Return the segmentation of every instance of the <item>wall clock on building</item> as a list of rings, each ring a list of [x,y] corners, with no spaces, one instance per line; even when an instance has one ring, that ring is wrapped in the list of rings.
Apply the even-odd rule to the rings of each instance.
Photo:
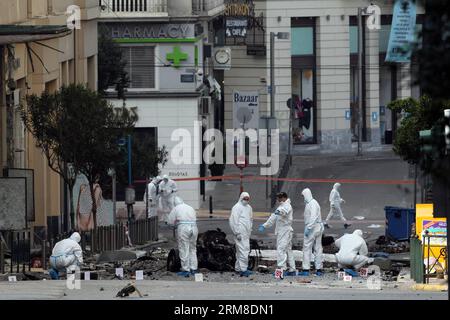
[[[215,57],[216,61],[220,64],[225,64],[229,61],[230,57],[228,52],[226,50],[222,49],[220,50],[219,50],[215,53]]]
[[[230,48],[217,48],[214,53],[214,68],[216,69],[229,70],[231,66],[231,52]]]

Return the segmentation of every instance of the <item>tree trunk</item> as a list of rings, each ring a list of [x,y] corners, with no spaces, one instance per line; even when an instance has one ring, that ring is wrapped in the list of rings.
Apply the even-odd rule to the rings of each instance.
[[[91,196],[92,202],[92,212],[94,224],[94,228],[98,227],[97,226],[97,205],[95,197],[94,186],[94,184],[90,183],[89,182]]]
[[[68,225],[68,230],[76,229],[75,228],[75,212],[73,202],[73,191],[74,185],[69,185],[69,204],[68,221],[67,219]]]

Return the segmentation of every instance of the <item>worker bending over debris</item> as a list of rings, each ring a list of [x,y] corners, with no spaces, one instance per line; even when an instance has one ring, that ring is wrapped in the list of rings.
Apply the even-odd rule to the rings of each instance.
[[[333,216],[337,216],[340,220],[344,222],[344,227],[347,228],[352,225],[347,223],[347,221],[342,212],[341,205],[341,203],[345,203],[345,200],[341,198],[339,191],[339,189],[341,185],[340,183],[335,183],[329,197],[330,206],[330,210],[324,224],[325,228],[331,228],[328,224],[328,222]]]
[[[161,195],[161,199],[163,214],[163,221],[167,222],[168,215],[174,207],[175,206],[174,201],[176,194],[177,190],[177,186],[176,182],[171,179],[169,179],[168,175],[164,175],[162,181],[159,185],[159,190]]]
[[[176,274],[186,277],[197,272],[198,265],[197,256],[197,244],[198,230],[196,220],[196,211],[189,205],[185,204],[181,198],[177,196],[174,201],[175,206],[169,214],[168,219],[169,224],[177,226],[177,237],[179,252],[181,263],[181,271]]]
[[[252,208],[249,203],[250,199],[250,195],[246,192],[242,192],[238,202],[233,206],[229,220],[230,227],[234,235],[234,239],[236,248],[236,256],[235,271],[240,273],[241,276],[247,277],[253,273],[248,270],[248,262],[250,251],[250,238],[252,229],[253,217],[253,213]]]
[[[82,249],[79,244],[81,238],[79,232],[75,232],[68,238],[60,241],[56,243],[53,249],[52,254],[50,257],[50,264],[51,268],[49,272],[52,279],[59,280],[59,273],[65,271],[68,273],[73,273],[78,265],[79,267],[83,262],[83,256]]]
[[[304,234],[303,253],[302,272],[298,274],[301,276],[309,276],[311,258],[313,249],[314,249],[316,276],[323,276],[322,266],[323,268],[323,259],[322,236],[324,229],[321,216],[321,211],[320,206],[317,201],[313,198],[311,190],[307,188],[302,191],[305,203],[304,220],[305,225]]]
[[[339,252],[335,255],[338,263],[338,268],[353,268],[357,271],[365,265],[370,264],[375,260],[368,257],[368,250],[367,245],[363,237],[362,231],[358,229],[353,232],[353,234],[346,234],[342,236],[342,237],[335,241],[335,245],[339,248]]]
[[[277,267],[283,270],[284,275],[289,276],[294,276],[297,274],[295,266],[295,261],[292,249],[292,244],[293,230],[292,226],[293,218],[293,211],[290,200],[285,192],[281,192],[277,194],[277,198],[279,205],[275,212],[271,214],[268,220],[264,224],[260,225],[258,229],[260,232],[264,232],[266,228],[268,228],[276,224],[275,230],[275,234],[277,237]],[[284,272],[287,268],[287,263],[289,266],[288,272]]]

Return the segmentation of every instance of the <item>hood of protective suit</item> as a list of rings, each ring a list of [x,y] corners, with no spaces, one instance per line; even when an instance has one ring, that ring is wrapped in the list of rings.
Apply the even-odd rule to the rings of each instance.
[[[333,187],[334,190],[338,190],[340,188],[341,184],[339,183],[335,183]]]
[[[353,234],[358,236],[362,238],[363,236],[363,232],[360,230],[358,229],[354,231]]]
[[[156,178],[157,182],[159,182],[163,179],[162,178],[161,176],[157,176]]]
[[[81,240],[81,237],[79,233],[78,232],[74,232],[70,237],[69,239],[70,239],[77,242],[78,244]]]
[[[302,195],[303,195],[306,202],[309,203],[313,198],[311,190],[308,188],[307,188],[302,191]]]
[[[250,198],[250,197],[249,193],[245,192],[242,192],[240,196],[239,201],[241,201],[246,197]]]
[[[184,203],[184,202],[181,198],[177,196],[176,198],[175,196],[174,202],[175,206],[177,206]]]
[[[168,175],[164,175],[162,178],[162,180],[169,180],[169,176]]]

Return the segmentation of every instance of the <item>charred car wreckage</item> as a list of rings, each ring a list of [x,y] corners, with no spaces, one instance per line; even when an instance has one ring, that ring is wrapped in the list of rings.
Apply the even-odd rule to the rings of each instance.
[[[205,268],[212,271],[234,271],[236,258],[235,250],[235,246],[226,239],[226,234],[221,229],[217,228],[216,230],[209,230],[198,235],[197,244],[197,255],[199,268]],[[178,249],[173,249],[168,253],[167,264],[167,271],[176,272],[180,270],[181,266]],[[255,256],[249,257],[249,269],[251,270],[258,264],[258,254]],[[258,243],[255,239],[250,239],[250,247],[251,251],[255,250],[257,253],[261,250]]]
[[[227,240],[226,235],[219,227],[215,230],[209,230],[198,235],[197,244],[197,255],[199,268],[205,268],[211,271],[234,271],[235,267],[236,257],[235,245],[231,243]],[[259,266],[262,248],[256,239],[250,239],[250,253],[256,253],[250,255],[248,269],[253,270]],[[167,270],[171,272],[177,272],[180,270],[181,266],[178,249],[175,248],[170,250],[167,260]],[[327,246],[334,243],[333,237],[324,236],[322,240],[323,245]]]

